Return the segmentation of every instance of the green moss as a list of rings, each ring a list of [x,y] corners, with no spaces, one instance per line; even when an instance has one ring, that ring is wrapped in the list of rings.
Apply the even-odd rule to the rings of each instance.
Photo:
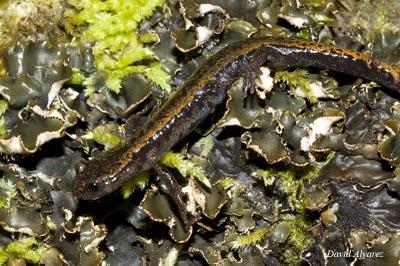
[[[23,259],[30,263],[39,263],[40,257],[42,252],[46,250],[45,244],[39,243],[34,237],[28,237],[30,238],[25,238],[14,241],[10,243],[5,247],[0,247],[0,266],[10,259]]]
[[[174,153],[170,151],[167,151],[163,156],[160,161],[164,164],[170,167],[176,168],[183,176],[191,175],[198,179],[198,180],[206,186],[210,188],[211,188],[211,184],[207,177],[206,176],[203,169],[192,162],[188,160],[184,159],[183,155],[179,153]]]
[[[322,167],[329,163],[336,153],[332,152],[323,160],[314,164],[315,165],[300,168],[296,168],[292,166],[286,166],[282,169],[272,168],[255,172],[256,175],[264,178],[264,182],[270,185],[269,179],[275,181],[276,186],[278,190],[286,194],[288,202],[293,211],[300,213],[304,213],[305,210],[303,201],[304,195],[304,185],[310,182],[314,179],[319,176],[319,173]]]
[[[226,177],[221,179],[218,181],[218,187],[221,189],[225,190],[232,187],[233,186],[240,186],[240,182],[230,177]]]
[[[142,172],[133,178],[127,183],[123,186],[121,190],[123,198],[125,199],[129,198],[132,194],[137,188],[144,189],[145,187],[148,183],[150,177],[148,172]]]
[[[317,97],[312,93],[311,84],[311,82],[307,75],[309,75],[307,71],[303,69],[298,69],[291,72],[289,71],[277,71],[274,78],[275,82],[282,82],[286,84],[290,87],[291,91],[291,94],[295,95],[295,91],[296,89],[300,89],[311,103],[314,103],[318,101]]]
[[[389,14],[389,11],[385,9],[386,8],[382,5],[379,5],[377,11],[377,15],[376,22],[373,26],[374,31],[378,32],[384,30],[386,30],[386,28],[390,28],[390,27],[387,22],[387,19],[386,19]]]
[[[8,131],[6,127],[6,123],[4,118],[2,117],[0,117],[0,138],[3,138],[7,136]]]
[[[271,231],[270,227],[263,227],[258,229],[257,229],[249,234],[236,237],[234,241],[232,243],[232,248],[235,249],[245,248],[258,243],[270,235]]]
[[[299,32],[296,33],[296,37],[301,38],[307,40],[308,40],[311,35],[312,34],[310,29],[308,28],[301,28]]]
[[[0,138],[3,138],[7,136],[7,131],[6,124],[5,120],[3,116],[7,110],[9,106],[9,103],[5,100],[0,100]]]
[[[2,195],[1,197],[0,204],[0,208],[6,208],[10,207],[11,200],[16,197],[17,193],[17,191],[15,185],[9,180],[8,180],[1,178],[0,181],[0,190]]]
[[[326,2],[329,0],[303,0],[302,3],[303,5],[317,7],[321,6],[325,6],[329,3]]]
[[[6,75],[7,71],[3,61],[1,57],[0,59],[0,77]],[[0,35],[0,48],[2,47],[1,34]],[[0,24],[0,30],[1,28],[1,22]]]
[[[262,175],[274,175],[276,179],[276,185],[279,190],[287,195],[287,200],[292,210],[292,214],[283,214],[280,218],[290,223],[290,233],[288,239],[285,243],[285,251],[284,256],[286,261],[291,264],[295,264],[298,260],[300,253],[308,247],[314,241],[313,237],[310,233],[311,226],[307,221],[307,217],[304,204],[304,198],[305,194],[304,189],[305,184],[310,182],[314,179],[319,176],[319,173],[323,166],[327,165],[334,157],[335,153],[331,152],[324,160],[316,163],[312,166],[301,168],[285,167],[285,170],[278,170],[272,169],[263,171]]]
[[[4,114],[7,110],[9,106],[9,105],[8,101],[4,100],[0,100],[0,116],[4,115]]]
[[[169,77],[162,69],[153,52],[149,48],[142,46],[155,38],[148,35],[138,37],[137,28],[140,21],[151,16],[155,9],[163,6],[163,0],[156,0],[152,1],[142,0],[133,1],[113,0],[94,0],[82,1],[70,0],[69,4],[73,6],[75,10],[70,9],[66,15],[69,19],[66,28],[75,36],[77,36],[76,31],[80,32],[80,38],[84,41],[97,42],[93,49],[97,69],[107,74],[106,84],[109,89],[117,93],[120,91],[122,79],[126,76],[133,73],[142,73],[155,83],[167,90],[169,89],[168,81]],[[89,85],[94,85],[88,81]]]
[[[7,207],[7,201],[6,197],[2,196],[0,196],[0,208],[4,208]]]
[[[296,264],[299,260],[300,253],[313,243],[314,239],[310,232],[311,226],[307,222],[302,215],[292,215],[288,214],[283,216],[283,220],[287,221],[290,225],[291,230],[287,240],[285,244],[286,246],[284,254],[283,254],[287,263]]]
[[[47,220],[46,224],[50,230],[56,230],[57,228],[57,226],[55,222],[48,216],[47,215]]]
[[[203,137],[205,138],[202,138],[194,144],[194,147],[198,148],[201,150],[201,154],[199,154],[203,157],[208,157],[209,154],[212,150],[214,146],[214,142],[213,142],[212,138],[208,137]]]
[[[310,17],[315,21],[313,22],[320,23],[331,23],[335,22],[335,19],[331,18],[324,14],[318,13],[313,13],[315,14],[311,14]]]
[[[112,134],[103,132],[99,130],[92,130],[94,131],[90,131],[81,138],[93,140],[100,144],[104,145],[106,149],[108,149],[117,145],[121,143],[122,142],[122,138],[119,136]]]
[[[78,85],[83,85],[84,80],[85,82],[85,78],[82,74],[78,68],[72,68],[72,75],[68,82],[68,83]]]

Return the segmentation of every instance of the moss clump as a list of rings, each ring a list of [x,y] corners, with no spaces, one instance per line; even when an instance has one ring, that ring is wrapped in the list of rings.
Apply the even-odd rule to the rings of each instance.
[[[0,77],[5,76],[7,72],[4,62],[1,57],[0,60]],[[1,44],[1,40],[0,43],[0,47],[2,46]],[[0,25],[0,30],[1,28],[1,23]],[[1,34],[0,37],[1,39]]]
[[[314,239],[310,233],[310,226],[307,222],[302,215],[283,215],[283,220],[289,223],[291,228],[290,233],[286,242],[286,246],[285,251],[283,255],[287,263],[294,264],[298,263],[300,253],[306,249],[309,245],[313,243]]]
[[[258,229],[257,229],[249,234],[236,237],[234,241],[232,243],[232,248],[235,249],[245,248],[249,246],[254,245],[258,243],[270,235],[271,231],[270,227],[263,227]]]
[[[90,131],[83,136],[83,138],[89,140],[93,140],[100,144],[104,145],[106,149],[109,149],[119,144],[123,141],[121,137],[117,135],[104,132],[100,130],[92,130],[94,131]]]
[[[155,83],[165,89],[169,89],[168,81],[169,77],[162,69],[153,52],[149,48],[142,46],[149,38],[139,39],[137,28],[140,21],[151,16],[155,9],[163,6],[163,0],[156,0],[152,1],[142,0],[133,1],[113,0],[90,0],[84,1],[70,0],[69,3],[74,9],[70,9],[66,13],[68,20],[66,27],[69,32],[83,41],[96,43],[93,49],[97,69],[107,74],[106,84],[109,89],[117,93],[121,90],[121,80],[126,76],[133,73],[142,73]],[[89,86],[91,84],[89,76]]]
[[[72,68],[72,74],[71,78],[68,82],[68,83],[73,84],[83,84],[84,80],[85,82],[85,77],[78,68]]]
[[[318,162],[312,166],[301,168],[287,167],[283,170],[280,170],[273,168],[266,170],[256,172],[255,175],[264,178],[264,182],[269,185],[273,184],[265,181],[266,178],[275,181],[275,185],[278,190],[286,194],[288,203],[292,210],[292,214],[285,214],[280,217],[283,220],[289,223],[291,229],[288,239],[285,243],[285,251],[284,256],[286,261],[291,264],[297,264],[300,253],[304,250],[314,241],[312,236],[309,232],[311,227],[307,221],[307,217],[304,202],[305,193],[304,189],[305,185],[317,177],[322,167],[328,164],[334,157],[335,153],[331,152],[323,161]]]
[[[10,206],[11,201],[15,196],[16,198],[17,193],[15,185],[9,180],[6,180],[2,178],[1,180],[0,178],[0,193],[1,191],[0,198],[0,208],[9,208]]]
[[[183,155],[178,153],[174,153],[170,151],[169,151],[164,154],[160,161],[167,166],[175,168],[184,176],[191,175],[195,177],[202,183],[206,186],[210,188],[211,188],[211,184],[207,177],[206,176],[203,169],[192,162],[188,160],[184,159]]]
[[[128,183],[123,186],[121,191],[122,193],[123,198],[125,199],[129,198],[132,194],[137,188],[144,189],[145,187],[148,183],[150,177],[148,172],[142,172],[131,179]]]
[[[7,131],[5,119],[3,116],[7,110],[9,106],[9,103],[5,100],[0,100],[0,138],[8,136],[7,135]]]
[[[318,101],[317,97],[313,94],[311,87],[311,81],[308,77],[308,74],[309,75],[307,71],[303,69],[298,69],[291,72],[289,71],[277,71],[274,78],[275,82],[282,82],[286,84],[290,87],[291,91],[291,94],[296,95],[295,91],[296,89],[300,89],[306,97],[311,103],[314,103]]]
[[[46,250],[45,244],[39,243],[35,238],[29,237],[31,238],[25,238],[14,241],[10,243],[5,247],[0,247],[0,265],[4,265],[8,260],[13,259],[23,259],[30,263],[39,263],[42,252]]]
[[[336,152],[331,152],[323,161],[317,162],[311,166],[301,168],[297,168],[290,166],[284,168],[286,169],[282,170],[273,168],[265,170],[260,170],[256,172],[256,175],[263,178],[265,184],[270,184],[270,179],[274,182],[278,190],[286,194],[288,202],[292,210],[302,214],[305,212],[304,199],[305,194],[304,191],[304,186],[308,183],[314,179],[319,176],[319,173],[323,166],[327,165],[333,158]]]

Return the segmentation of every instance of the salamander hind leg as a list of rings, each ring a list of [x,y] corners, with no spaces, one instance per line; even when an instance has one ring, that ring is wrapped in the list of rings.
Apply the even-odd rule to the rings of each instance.
[[[183,199],[183,195],[181,190],[181,186],[180,186],[171,172],[164,166],[159,163],[155,163],[153,168],[158,176],[157,181],[157,186],[160,192],[168,196],[171,202],[176,209],[180,218],[185,225],[189,224],[188,223],[188,214],[187,207]]]

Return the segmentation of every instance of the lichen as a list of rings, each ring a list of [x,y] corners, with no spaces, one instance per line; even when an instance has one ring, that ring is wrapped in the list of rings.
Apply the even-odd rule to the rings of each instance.
[[[151,16],[156,8],[162,7],[163,0],[149,1],[124,1],[120,0],[114,1],[109,0],[105,1],[96,0],[82,1],[69,0],[69,4],[73,7],[67,11],[66,16],[69,19],[66,25],[67,30],[76,37],[87,42],[96,42],[93,49],[97,70],[107,73],[106,85],[112,91],[117,93],[120,92],[122,79],[128,75],[134,73],[143,73],[151,80],[164,89],[169,89],[168,81],[169,77],[162,69],[154,54],[151,49],[143,45],[147,38],[139,40],[138,35],[138,25],[142,20]],[[87,78],[88,84],[93,85],[91,76]]]
[[[1,7],[0,14],[0,47],[10,43],[33,41],[40,39],[46,39],[60,37],[64,35],[61,29],[62,13],[63,9],[61,0],[25,0],[23,1],[8,1]]]

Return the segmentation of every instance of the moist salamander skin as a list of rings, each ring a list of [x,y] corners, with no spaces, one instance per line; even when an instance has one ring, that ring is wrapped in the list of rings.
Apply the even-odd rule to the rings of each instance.
[[[89,161],[82,162],[76,168],[77,174],[74,183],[74,194],[79,198],[87,200],[95,200],[115,191],[140,172],[151,169],[154,163],[158,161],[165,151],[171,148],[180,140],[187,135],[195,128],[225,99],[227,92],[234,81],[243,76],[248,79],[253,79],[261,66],[265,65],[275,70],[280,70],[295,67],[315,67],[344,73],[372,81],[395,92],[400,92],[400,69],[394,65],[373,59],[359,52],[302,40],[284,39],[266,37],[249,39],[232,44],[222,49],[203,63],[196,72],[192,74],[180,89],[171,94],[169,98],[138,133],[135,137]]]

